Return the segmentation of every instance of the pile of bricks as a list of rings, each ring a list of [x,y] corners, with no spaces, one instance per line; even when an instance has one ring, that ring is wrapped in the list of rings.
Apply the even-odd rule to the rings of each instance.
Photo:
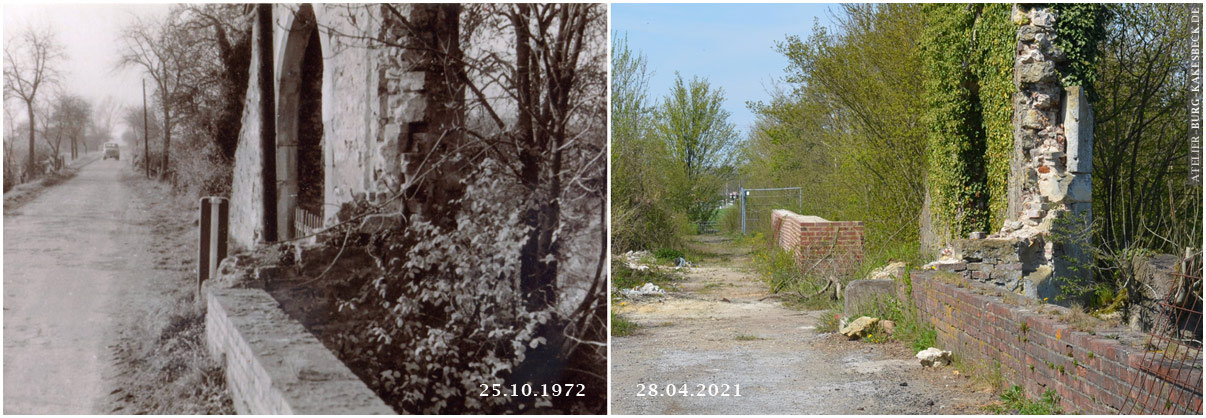
[[[793,253],[798,263],[806,274],[850,274],[858,269],[863,259],[863,223],[859,221],[828,221],[819,217],[800,215],[787,210],[773,210],[772,215],[772,234],[779,247]]]

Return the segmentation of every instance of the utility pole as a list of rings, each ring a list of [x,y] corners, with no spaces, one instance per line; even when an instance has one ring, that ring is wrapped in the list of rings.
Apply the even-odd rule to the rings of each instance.
[[[148,139],[149,134],[146,102],[145,79],[142,80],[143,99],[144,121],[144,164],[146,176],[149,180],[150,176],[150,161]]]

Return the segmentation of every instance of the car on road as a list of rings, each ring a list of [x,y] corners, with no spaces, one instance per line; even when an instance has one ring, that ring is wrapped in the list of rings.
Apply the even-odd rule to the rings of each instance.
[[[104,150],[103,159],[113,158],[120,161],[119,144],[110,142],[104,144]]]

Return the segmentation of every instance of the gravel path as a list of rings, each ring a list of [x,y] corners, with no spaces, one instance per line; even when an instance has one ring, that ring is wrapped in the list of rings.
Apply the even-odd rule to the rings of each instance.
[[[51,188],[4,217],[3,306],[3,342],[4,414],[97,414],[109,390],[103,377],[112,370],[108,346],[124,313],[136,299],[143,281],[151,277],[152,251],[147,246],[150,227],[140,222],[141,212],[130,202],[131,192],[120,180],[124,165],[120,160],[97,161],[82,168],[76,177]]]
[[[767,296],[764,285],[746,270],[749,258],[740,254],[729,259],[708,260],[689,270],[677,292],[670,292],[666,298],[629,301],[615,310],[640,326],[633,336],[612,338],[612,412],[618,414],[916,414],[983,413],[978,407],[992,400],[992,395],[972,388],[970,380],[953,374],[953,369],[923,369],[902,344],[874,344],[846,341],[833,334],[819,334],[814,330],[822,311],[802,312],[788,309]],[[681,396],[684,383],[690,395],[707,394],[713,385],[741,386],[741,396]],[[657,384],[659,396],[648,396],[652,384]],[[676,385],[675,396],[668,396],[670,383]]]

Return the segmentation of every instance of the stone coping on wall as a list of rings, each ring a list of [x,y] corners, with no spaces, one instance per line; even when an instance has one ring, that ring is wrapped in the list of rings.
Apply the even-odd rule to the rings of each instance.
[[[1068,308],[1032,302],[1022,297],[968,282],[955,274],[930,270],[913,270],[910,275],[910,286],[901,281],[898,296],[905,296],[909,291],[922,319],[928,321],[937,331],[939,348],[953,351],[987,370],[999,365],[1002,377],[1008,382],[1022,386],[1029,396],[1037,397],[1047,390],[1054,390],[1061,398],[1062,407],[1067,411],[1097,414],[1115,414],[1130,401],[1141,398],[1145,404],[1166,406],[1167,410],[1143,413],[1200,414],[1202,398],[1189,388],[1202,389],[1202,365],[1165,365],[1165,370],[1178,378],[1162,378],[1143,370],[1146,335],[1120,327],[1083,332],[1061,319],[1069,313]],[[1147,387],[1164,387],[1160,393],[1150,393]],[[1143,383],[1135,386],[1137,377]]]
[[[228,388],[239,414],[395,414],[388,406],[337,358],[298,322],[287,316],[268,292],[253,288],[223,288],[206,286],[206,337],[210,353],[224,364]]]

